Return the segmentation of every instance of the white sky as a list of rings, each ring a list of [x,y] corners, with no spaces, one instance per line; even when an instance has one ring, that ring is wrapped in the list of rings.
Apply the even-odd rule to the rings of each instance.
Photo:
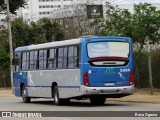
[[[136,3],[134,4],[139,3],[141,3],[139,2],[144,3],[146,2],[151,3],[160,3],[160,0],[105,0],[112,3],[113,4],[131,4]]]
[[[154,6],[157,7],[158,10],[160,10],[160,0],[104,0],[109,2],[113,5],[118,5],[119,7],[119,8],[123,9],[127,9],[131,12],[133,12],[133,4],[143,3],[148,2],[146,3],[150,3]]]

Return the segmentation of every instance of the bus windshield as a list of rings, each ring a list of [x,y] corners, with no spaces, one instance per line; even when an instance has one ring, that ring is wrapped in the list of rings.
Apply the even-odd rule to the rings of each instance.
[[[105,57],[110,57],[114,56],[115,57],[119,57],[128,58],[129,56],[129,43],[127,42],[114,42],[108,41],[110,42],[91,42],[87,44],[88,57],[90,58]]]

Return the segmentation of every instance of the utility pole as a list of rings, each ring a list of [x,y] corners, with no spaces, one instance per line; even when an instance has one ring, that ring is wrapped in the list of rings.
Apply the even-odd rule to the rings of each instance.
[[[152,74],[151,61],[151,56],[149,52],[148,58],[148,62],[149,74],[149,78],[150,92],[152,96],[153,94],[153,87],[152,78]]]
[[[11,83],[12,93],[14,93],[13,84],[13,68],[12,64],[13,54],[12,39],[11,25],[11,18],[9,8],[9,0],[4,0],[4,4],[5,2],[7,9],[7,13],[6,11],[7,15],[7,19],[8,27],[9,37],[9,41],[10,55],[10,71]]]
[[[147,43],[148,45],[148,62],[149,76],[149,80],[150,92],[152,96],[153,94],[153,88],[152,75],[152,71],[151,62],[151,58],[150,47],[149,43]]]

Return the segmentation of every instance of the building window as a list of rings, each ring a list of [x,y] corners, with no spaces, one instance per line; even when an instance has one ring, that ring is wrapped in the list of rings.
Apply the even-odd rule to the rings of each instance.
[[[73,7],[73,5],[64,5],[64,8],[69,8]]]
[[[60,8],[62,6],[58,5],[39,5],[39,8]]]
[[[46,8],[50,8],[51,6],[50,5],[46,5]]]
[[[50,12],[39,12],[39,15],[45,15],[50,14]]]

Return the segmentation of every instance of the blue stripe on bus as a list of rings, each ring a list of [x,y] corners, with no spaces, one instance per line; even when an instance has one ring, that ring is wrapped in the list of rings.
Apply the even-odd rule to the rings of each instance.
[[[50,86],[26,86],[29,87],[52,87]]]
[[[80,88],[80,86],[57,86],[60,88]],[[26,86],[29,87],[52,87],[50,86]]]
[[[80,86],[57,86],[60,88],[80,88]]]

